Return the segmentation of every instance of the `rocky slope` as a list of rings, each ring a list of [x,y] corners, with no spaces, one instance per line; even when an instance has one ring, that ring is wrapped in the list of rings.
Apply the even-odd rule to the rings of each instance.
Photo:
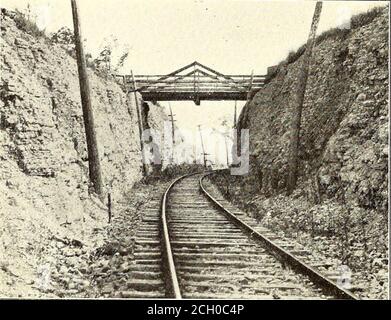
[[[76,62],[62,47],[52,44],[46,37],[37,37],[21,30],[13,12],[2,9],[1,18],[1,45],[0,68],[1,72],[0,109],[0,296],[41,296],[45,275],[58,265],[53,252],[65,244],[52,239],[60,239],[70,242],[75,239],[85,246],[93,246],[100,241],[108,216],[106,204],[88,193],[88,165]],[[97,76],[90,70],[89,75],[102,172],[106,192],[111,192],[115,205],[141,176],[141,159],[135,102],[132,95],[127,96],[114,81]],[[166,117],[161,106],[151,105],[150,125],[160,130]]]
[[[291,117],[293,110],[291,101],[302,59],[303,48],[292,54],[278,66],[271,69],[268,82],[253,98],[242,111],[239,121],[239,128],[248,128],[250,133],[250,173],[244,177],[229,178],[231,183],[228,187],[222,178],[219,182],[229,197],[236,199],[260,217],[264,223],[294,236],[304,232],[304,242],[312,241],[308,237],[337,237],[325,245],[320,245],[321,250],[330,251],[353,269],[365,271],[369,282],[374,278],[378,291],[372,296],[378,296],[387,274],[388,178],[388,92],[389,88],[388,75],[388,7],[353,17],[350,30],[332,30],[322,35],[317,39],[310,65],[310,70],[304,103],[299,151],[300,175],[297,188],[291,197],[285,196]],[[377,272],[382,273],[377,280]]]
[[[387,168],[388,148],[387,144],[388,120],[388,10],[384,10],[373,22],[348,33],[341,32],[327,38],[316,45],[312,58],[303,111],[300,151],[300,169],[302,180],[313,179],[318,180],[321,194],[333,196],[336,189],[342,187],[346,196],[357,202],[360,206],[385,211],[387,206]],[[292,111],[291,99],[301,63],[301,57],[292,63],[285,63],[280,66],[276,75],[253,99],[242,114],[240,123],[242,128],[249,128],[254,173],[262,174],[262,183],[258,186],[263,192],[272,193],[284,189],[287,171],[289,132],[290,119]]]

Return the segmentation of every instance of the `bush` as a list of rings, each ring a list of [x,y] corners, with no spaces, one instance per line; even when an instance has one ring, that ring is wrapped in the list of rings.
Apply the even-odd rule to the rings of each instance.
[[[303,55],[306,49],[306,44],[303,44],[298,50],[294,51],[290,51],[286,60],[288,64],[294,63],[296,61]]]
[[[338,37],[343,39],[349,34],[351,29],[355,29],[361,27],[370,23],[377,17],[381,15],[384,11],[386,7],[376,7],[368,11],[357,15],[356,15],[351,18],[351,22],[350,29],[333,28],[326,31],[317,36],[315,40],[315,46],[327,39],[334,38]],[[278,66],[285,62],[285,61],[289,64],[293,63],[298,60],[305,51],[306,45],[307,44],[303,44],[298,50],[289,52],[287,58],[279,63]]]
[[[315,45],[319,44],[325,40],[327,39],[334,38],[339,38],[344,39],[349,33],[349,29],[332,28],[320,34],[315,40]]]
[[[375,18],[379,16],[383,13],[385,9],[384,8],[386,7],[376,7],[372,9],[367,11],[367,12],[356,15],[351,18],[351,29],[359,28],[372,22]]]
[[[35,21],[30,21],[30,20],[26,18],[25,14],[17,10],[14,18],[17,28],[29,34],[38,38],[43,37],[45,37],[45,31],[39,29]]]
[[[51,40],[54,44],[58,44],[68,46],[73,46],[74,49],[75,45],[75,40],[73,31],[67,27],[63,27],[61,28],[51,36]]]

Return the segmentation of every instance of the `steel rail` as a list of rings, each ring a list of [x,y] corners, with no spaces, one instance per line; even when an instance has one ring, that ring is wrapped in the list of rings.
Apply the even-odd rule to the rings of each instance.
[[[214,173],[209,171],[209,173],[202,175],[199,180],[200,191],[205,194],[216,207],[225,214],[225,216],[233,222],[243,230],[250,234],[254,238],[261,242],[279,258],[284,263],[292,267],[296,271],[309,277],[311,281],[318,285],[320,289],[327,294],[330,294],[339,299],[359,300],[359,298],[329,279],[307,264],[301,261],[284,249],[282,248],[237,217],[227,209],[216,199],[209,193],[206,190],[202,183],[203,179]]]
[[[166,211],[167,207],[167,199],[170,192],[172,188],[176,183],[185,178],[194,175],[199,174],[199,172],[187,174],[180,177],[174,180],[169,186],[166,190],[162,197],[161,204],[161,221],[160,219],[162,236],[161,239],[162,243],[163,265],[163,270],[165,279],[166,287],[166,296],[177,299],[182,299],[182,297],[177,275],[172,249],[170,241],[170,236],[168,227]]]

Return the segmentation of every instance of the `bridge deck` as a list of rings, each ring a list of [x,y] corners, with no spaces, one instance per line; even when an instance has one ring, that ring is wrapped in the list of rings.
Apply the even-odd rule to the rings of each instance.
[[[179,69],[167,75],[137,75],[133,77],[128,75],[117,76],[123,83],[129,91],[139,91],[145,101],[177,101],[189,100],[194,101],[197,105],[202,100],[246,100],[251,93],[260,90],[264,84],[265,76],[261,75],[225,75],[197,62],[193,63]],[[186,73],[182,72],[191,69]]]

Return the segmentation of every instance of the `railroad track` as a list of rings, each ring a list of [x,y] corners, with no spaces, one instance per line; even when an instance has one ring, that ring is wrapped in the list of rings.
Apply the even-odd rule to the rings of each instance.
[[[124,293],[123,297],[146,298],[155,298],[162,297],[200,299],[204,298],[219,299],[235,298],[250,299],[357,299],[354,295],[326,277],[301,259],[287,250],[289,243],[284,243],[279,239],[269,240],[266,229],[250,227],[243,213],[230,211],[225,207],[206,190],[202,182],[206,174],[192,174],[177,179],[167,189],[162,198],[159,214],[157,210],[145,213],[142,228],[136,240],[135,263],[130,276],[135,284],[128,293]]]

